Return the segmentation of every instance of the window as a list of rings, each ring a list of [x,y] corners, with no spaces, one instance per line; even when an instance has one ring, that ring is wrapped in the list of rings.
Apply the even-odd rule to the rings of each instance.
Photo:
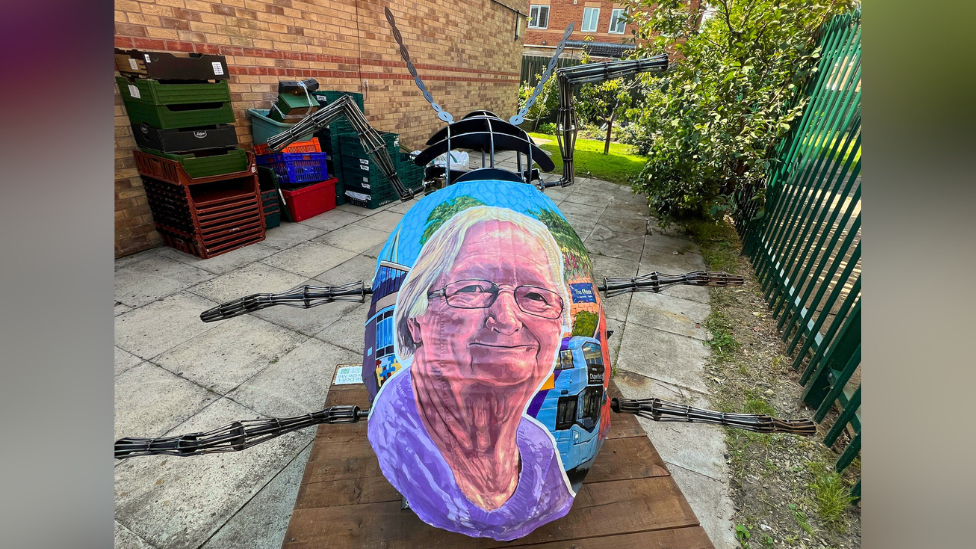
[[[600,8],[584,8],[584,12],[581,32],[596,32],[599,16]]]
[[[611,15],[608,33],[615,34],[623,34],[625,30],[626,20],[624,19],[625,13],[625,9],[613,9]]]
[[[529,21],[528,28],[539,29],[547,29],[548,25],[549,5],[534,5],[530,7],[529,14]]]

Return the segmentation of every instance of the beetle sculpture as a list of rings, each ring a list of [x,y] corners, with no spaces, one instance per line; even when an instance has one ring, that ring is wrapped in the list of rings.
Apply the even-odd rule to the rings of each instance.
[[[567,514],[582,482],[598,454],[611,422],[611,411],[637,414],[654,420],[714,423],[762,432],[785,432],[808,435],[816,431],[813,422],[781,420],[762,415],[723,414],[653,399],[637,400],[609,399],[611,368],[604,300],[626,292],[659,291],[674,284],[721,286],[742,284],[742,278],[724,273],[695,272],[681,275],[650,274],[638,277],[594,279],[587,250],[554,202],[547,197],[537,169],[552,171],[553,163],[517,125],[527,108],[507,122],[489,111],[476,111],[457,121],[433,102],[407,55],[391,13],[386,11],[402,55],[421,90],[447,125],[433,135],[416,162],[422,166],[455,147],[481,152],[485,161],[480,169],[446,166],[439,170],[448,185],[420,199],[394,228],[379,256],[371,286],[359,282],[329,287],[304,286],[278,294],[256,294],[204,311],[202,320],[210,322],[277,305],[307,308],[339,300],[371,300],[366,322],[362,377],[370,395],[371,409],[337,405],[306,416],[239,421],[210,432],[155,439],[121,439],[115,443],[116,458],[155,454],[184,456],[244,449],[284,433],[318,424],[368,421],[368,437],[384,475],[419,517],[432,526],[476,537],[513,540]],[[352,102],[342,100],[312,116],[307,124],[322,125],[342,114],[354,119],[364,142],[381,166],[385,152]],[[495,167],[495,155],[510,150],[520,159],[517,173]],[[280,149],[301,132],[284,133],[268,143]],[[410,191],[397,184],[402,197],[410,199]]]

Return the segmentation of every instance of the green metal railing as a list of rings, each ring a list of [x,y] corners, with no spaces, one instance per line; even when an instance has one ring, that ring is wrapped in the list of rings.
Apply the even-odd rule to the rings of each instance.
[[[861,267],[860,186],[861,116],[860,12],[836,16],[822,28],[820,60],[818,70],[803,91],[807,101],[803,115],[775,152],[779,162],[766,183],[764,205],[753,199],[754,189],[736,195],[737,212],[736,227],[743,242],[743,249],[752,262],[764,295],[791,353],[798,349],[793,368],[802,369],[803,401],[816,410],[814,419],[822,423],[836,406],[840,411],[823,442],[832,447],[846,429],[851,431],[850,440],[836,462],[835,470],[841,472],[860,454],[860,397],[861,321],[860,282]],[[852,489],[853,497],[860,498],[860,479]]]
[[[534,86],[538,83],[539,77],[545,70],[550,59],[549,57],[523,56],[521,68],[521,83]],[[579,65],[581,61],[577,59],[567,58],[558,58],[556,68]]]

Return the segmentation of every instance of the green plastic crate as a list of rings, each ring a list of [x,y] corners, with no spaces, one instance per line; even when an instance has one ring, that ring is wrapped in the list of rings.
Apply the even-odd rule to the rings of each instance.
[[[172,83],[166,84],[150,79],[129,79],[122,77],[116,77],[117,84],[124,101],[144,103],[148,105],[165,105],[211,103],[222,103],[231,101],[228,80],[221,80],[216,83]]]
[[[251,109],[247,109],[246,116],[251,119],[253,140],[253,144],[266,144],[269,138],[291,127],[293,124],[279,122],[268,117],[269,112],[264,110]],[[307,141],[313,136],[313,132],[309,132],[298,137],[297,141]]]
[[[177,129],[224,124],[233,124],[235,119],[233,110],[229,101],[215,106],[208,104],[203,105],[204,108],[186,109],[172,109],[173,105],[150,105],[143,102],[123,100],[131,124],[145,124],[158,129]],[[182,107],[189,105],[176,105]]]
[[[371,209],[375,209],[393,202],[398,199],[396,193],[391,190],[389,192],[377,191],[368,191],[355,190],[347,188],[344,194],[347,203],[354,205]]]
[[[247,152],[243,149],[237,148],[232,149],[223,154],[200,156],[193,154],[181,154],[165,153],[157,150],[142,148],[143,152],[156,156],[178,161],[189,176],[193,178],[200,178],[229,173],[241,172],[248,168]]]
[[[269,112],[268,117],[279,122],[283,122],[283,115],[299,115],[303,116],[315,112],[319,107],[319,103],[314,97],[302,95],[283,94],[278,96],[277,102],[272,107]]]
[[[340,134],[339,138],[341,154],[347,156],[368,159],[370,158],[363,147],[358,135],[344,135]],[[400,138],[398,133],[379,132],[385,143],[387,151],[396,166],[400,153]]]

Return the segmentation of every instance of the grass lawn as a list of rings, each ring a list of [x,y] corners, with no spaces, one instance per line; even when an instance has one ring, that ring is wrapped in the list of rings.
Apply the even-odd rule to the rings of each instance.
[[[575,176],[591,177],[621,184],[629,184],[631,178],[637,175],[646,163],[646,158],[632,154],[630,145],[611,143],[608,156],[603,154],[604,142],[596,140],[577,139],[574,154]],[[530,133],[531,136],[542,149],[552,153],[551,157],[556,166],[553,173],[562,173],[562,160],[555,136],[536,133]]]

